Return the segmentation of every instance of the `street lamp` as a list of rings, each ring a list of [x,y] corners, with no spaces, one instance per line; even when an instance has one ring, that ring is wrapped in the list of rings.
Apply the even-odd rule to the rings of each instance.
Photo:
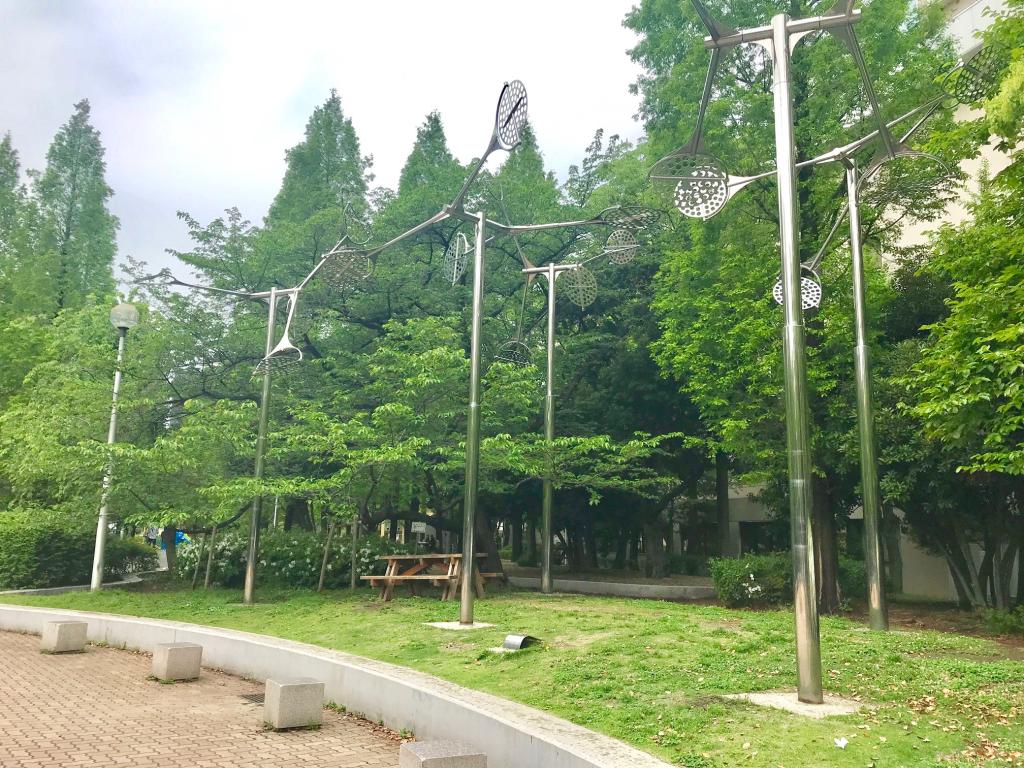
[[[139,313],[135,306],[129,303],[123,303],[115,306],[110,313],[110,323],[119,331],[118,346],[113,384],[111,413],[107,437],[108,459],[102,483],[101,502],[97,524],[90,588],[94,592],[102,589],[106,537],[108,524],[108,511],[109,493],[112,482],[114,460],[111,447],[116,440],[117,420],[117,405],[121,382],[121,368],[123,360],[127,331],[139,323]]]

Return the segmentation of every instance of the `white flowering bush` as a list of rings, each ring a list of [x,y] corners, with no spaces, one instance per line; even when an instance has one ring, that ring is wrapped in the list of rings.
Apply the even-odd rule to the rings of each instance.
[[[264,532],[260,540],[258,570],[261,581],[294,587],[311,587],[318,583],[323,553],[324,536],[310,531],[294,530]],[[213,549],[212,582],[223,586],[235,587],[243,585],[249,539],[246,531],[239,529],[217,535]],[[408,551],[404,545],[375,535],[365,535],[357,541],[356,564],[357,576],[383,573],[386,564],[378,559],[379,555]],[[351,562],[351,537],[336,533],[332,540],[325,584],[326,588],[348,586],[350,582]],[[198,543],[178,550],[176,572],[180,578],[191,580],[197,557],[204,557],[199,570],[204,573],[206,552]]]

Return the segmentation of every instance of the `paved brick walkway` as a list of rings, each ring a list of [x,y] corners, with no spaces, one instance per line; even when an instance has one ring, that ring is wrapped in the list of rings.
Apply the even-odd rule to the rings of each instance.
[[[321,730],[273,732],[262,729],[262,705],[243,698],[262,696],[263,685],[206,669],[198,681],[168,685],[148,680],[150,656],[89,645],[83,654],[40,655],[38,636],[0,632],[0,767],[5,768],[229,768],[394,768],[398,763],[399,743],[392,734],[356,718],[326,710]]]

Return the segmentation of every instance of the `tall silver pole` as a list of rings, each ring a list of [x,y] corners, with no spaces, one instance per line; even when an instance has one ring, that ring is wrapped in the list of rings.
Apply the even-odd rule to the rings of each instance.
[[[262,507],[262,495],[258,493],[253,499],[250,520],[250,530],[243,599],[244,604],[251,605],[254,601],[255,578],[259,544],[260,522]],[[267,365],[264,369],[259,417],[254,476],[258,482],[263,477],[271,382],[271,366]],[[274,344],[276,313],[277,289],[273,287],[270,292],[266,347],[265,356],[269,356]]]
[[[547,270],[548,288],[547,366],[546,377],[546,392],[544,417],[546,457],[545,476],[543,482],[542,515],[542,565],[541,588],[543,593],[551,593],[553,589],[551,568],[552,564],[552,521],[553,487],[552,478],[554,466],[553,456],[554,430],[554,400],[553,385],[555,348],[556,294],[555,286],[558,273],[555,264],[550,263]]]
[[[798,242],[793,107],[790,78],[789,18],[785,13],[772,17],[773,89],[783,291],[784,297],[784,385],[794,587],[794,606],[797,646],[797,678],[798,700],[815,704],[823,702],[821,674],[819,624],[817,611],[811,519],[812,507],[812,481],[804,332],[800,288],[800,268]]]
[[[112,450],[108,455],[108,460],[102,483],[101,501],[95,541],[90,590],[99,591],[102,587],[105,553],[105,541],[108,524],[108,502],[114,464]],[[113,385],[112,404],[107,441],[108,449],[116,441],[117,419],[117,405],[121,382],[121,371],[127,332],[128,328],[120,327],[119,332],[118,348]]]
[[[863,259],[857,195],[858,176],[856,164],[851,161],[846,164],[846,178],[848,197],[853,275],[856,345],[855,350],[855,374],[857,393],[857,413],[859,432],[863,502],[862,506],[865,526],[865,555],[868,587],[869,625],[872,630],[888,631],[888,620],[880,542],[880,498],[877,471],[876,445],[874,436],[870,357],[867,341],[867,325]]]
[[[460,624],[471,626],[474,622],[473,607],[474,609],[475,524],[479,468],[480,426],[480,376],[483,299],[486,220],[484,212],[477,213],[473,282],[471,336],[471,365],[466,447],[466,477],[465,481],[462,572],[460,599]]]

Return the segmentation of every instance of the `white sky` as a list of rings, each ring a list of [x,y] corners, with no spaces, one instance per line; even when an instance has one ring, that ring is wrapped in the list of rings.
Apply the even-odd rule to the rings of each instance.
[[[175,212],[183,209],[205,222],[234,205],[251,221],[261,222],[284,173],[284,151],[301,140],[308,115],[336,88],[361,140],[363,153],[374,155],[375,183],[394,187],[419,126],[429,110],[440,110],[452,151],[464,163],[482,151],[490,135],[496,101],[504,80],[521,78],[529,89],[530,115],[548,166],[563,179],[569,164],[578,162],[597,127],[635,140],[642,132],[634,118],[639,102],[627,90],[640,72],[626,54],[636,37],[620,25],[633,0],[375,0],[260,2],[249,0],[0,0],[0,134],[10,131],[24,168],[43,168],[48,144],[80,98],[87,97],[106,149],[107,178],[115,193],[111,207],[121,220],[120,251],[160,267],[172,263],[164,248],[186,249],[188,240]]]

